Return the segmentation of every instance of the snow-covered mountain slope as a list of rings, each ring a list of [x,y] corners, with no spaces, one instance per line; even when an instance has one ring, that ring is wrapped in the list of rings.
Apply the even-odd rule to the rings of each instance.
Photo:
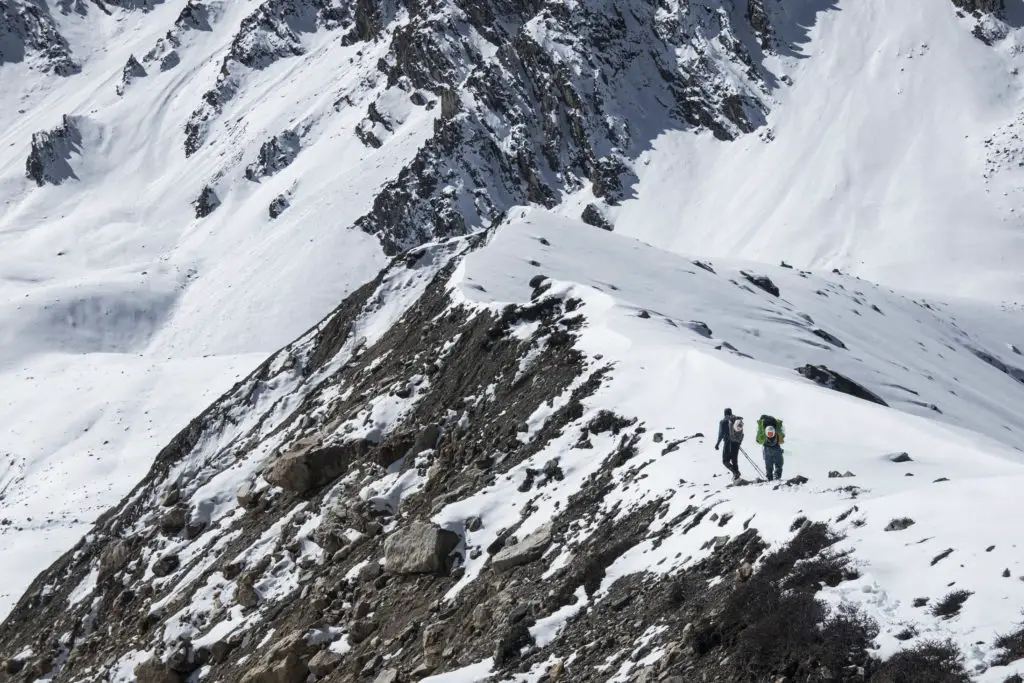
[[[1024,670],[1020,631],[1024,576],[1015,521],[1024,456],[1014,445],[1023,426],[1012,410],[1024,393],[1015,351],[1024,341],[1013,311],[916,301],[852,278],[716,260],[694,261],[538,208],[521,208],[487,233],[419,248],[399,258],[322,322],[227,393],[164,448],[147,477],[74,548],[37,579],[0,630],[0,648],[14,670],[46,670],[53,681],[121,680],[304,681],[311,672],[317,680],[538,681],[750,680],[1005,681]],[[726,405],[752,422],[765,411],[786,423],[785,483],[731,484],[710,438]],[[809,366],[830,372],[830,389],[797,372]]]
[[[914,289],[1014,300],[1020,289],[1013,197],[1016,193],[1019,1],[931,0],[883,9],[867,3],[761,0],[538,2],[186,1],[0,0],[0,319],[0,554],[20,559],[0,564],[0,615],[37,574],[137,482],[163,444],[217,395],[371,278],[391,255],[430,241],[487,227],[508,209],[529,202],[675,250],[847,269]],[[779,347],[749,339],[740,319],[789,318],[722,294],[731,322],[705,317],[714,334],[731,331],[737,351],[781,367],[815,362],[855,376],[891,405],[1016,446],[1021,424],[1013,413],[1015,313],[971,303],[917,305],[872,289],[878,307],[915,330],[922,353],[862,322],[855,280],[839,278],[819,296],[797,281],[792,305],[815,311],[816,297],[842,300],[850,312],[811,313],[813,324],[779,322],[789,341]],[[812,324],[843,340],[850,354],[827,350]],[[640,295],[632,305],[676,309]],[[672,258],[646,250],[641,261]],[[779,271],[778,283],[801,277]]]
[[[816,3],[833,6],[812,16],[813,2],[783,3],[800,16],[808,33],[797,54],[781,55],[767,63],[773,74],[793,84],[773,90],[767,122],[758,133],[724,144],[708,136],[666,130],[639,159],[637,196],[619,209],[616,228],[672,250],[777,262],[783,260],[804,267],[849,272],[894,286],[936,294],[1019,301],[1024,283],[1018,264],[1024,238],[1021,189],[1024,172],[1021,142],[1022,79],[1021,33],[1014,27],[1024,22],[1024,4],[1007,1],[1004,25],[989,46],[967,30],[977,19],[957,16],[943,0],[906,3]]]
[[[733,138],[761,120],[762,76],[746,66],[756,33],[739,3],[712,3],[706,8],[640,6],[610,14],[597,6],[567,16],[556,6],[436,2],[420,5],[274,0],[264,2],[56,3],[8,0],[0,42],[0,77],[5,105],[0,110],[0,326],[0,389],[5,398],[0,447],[11,461],[0,553],[33,546],[34,560],[0,568],[0,613],[82,526],[92,520],[78,500],[102,508],[115,503],[148,466],[152,453],[207,402],[263,357],[311,325],[384,264],[383,255],[441,235],[476,229],[516,202],[552,203],[587,184],[612,201],[633,181],[629,165],[650,132],[630,122],[713,130],[719,138]],[[629,77],[610,81],[598,71],[567,70],[562,60],[584,54],[604,73],[628,69]],[[53,507],[51,492],[68,480],[54,472],[74,473],[76,484],[66,506]],[[147,402],[140,387],[164,387],[171,379],[176,400]],[[39,547],[40,530],[54,543]],[[82,453],[96,466],[82,469]]]

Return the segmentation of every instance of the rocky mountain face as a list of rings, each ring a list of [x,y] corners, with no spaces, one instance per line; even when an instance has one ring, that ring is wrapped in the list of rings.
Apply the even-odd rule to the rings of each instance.
[[[295,683],[306,681],[405,683],[460,668],[472,680],[600,681],[609,680],[612,665],[627,681],[969,681],[952,645],[932,642],[883,661],[871,649],[878,625],[853,609],[829,613],[815,593],[859,575],[836,531],[800,516],[792,521],[790,543],[770,551],[750,518],[737,534],[717,531],[733,520],[686,489],[624,508],[610,500],[645,477],[639,444],[659,444],[666,455],[702,433],[665,438],[634,416],[583,407],[615,371],[615,361],[577,348],[589,307],[541,274],[530,280],[531,303],[497,308],[468,303],[450,286],[465,257],[491,238],[484,233],[408,250],[295,343],[277,353],[198,417],[159,453],[151,470],[125,500],[98,520],[93,531],[36,580],[0,629],[1,681],[87,681]],[[494,530],[479,515],[450,515],[439,525],[437,514],[512,477],[510,471],[566,435],[598,465],[545,525],[522,529],[540,496],[567,478],[557,457],[517,478],[521,518]],[[666,574],[644,571],[609,577],[608,568],[642,544],[659,544],[699,528],[710,534],[701,560],[683,571]],[[690,496],[691,504],[667,521],[670,496]]]
[[[390,254],[433,237],[464,233],[468,226],[487,221],[511,205],[530,201],[552,207],[567,193],[587,187],[599,201],[614,205],[629,194],[633,179],[631,161],[665,126],[707,128],[723,140],[751,130],[763,120],[767,87],[759,63],[771,45],[769,20],[759,3],[752,3],[752,14],[738,3],[646,3],[615,2],[569,7],[558,3],[454,3],[438,3],[434,11],[396,30],[388,56],[379,64],[392,87],[412,92],[426,90],[441,98],[441,111],[433,136],[407,168],[376,197],[373,210],[359,221],[359,227],[378,236]],[[366,125],[387,128],[387,105],[379,100],[368,107]]]

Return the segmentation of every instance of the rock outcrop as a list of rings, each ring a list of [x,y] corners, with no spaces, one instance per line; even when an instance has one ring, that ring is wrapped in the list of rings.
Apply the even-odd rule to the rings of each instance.
[[[262,178],[273,175],[291,164],[300,151],[300,137],[295,131],[286,131],[273,137],[261,146],[257,160],[246,167],[245,176],[249,181],[258,181]]]
[[[849,378],[823,365],[808,365],[796,369],[798,373],[810,380],[824,387],[884,406],[888,405],[883,399],[873,392]]]
[[[51,130],[34,133],[31,140],[31,150],[26,162],[26,176],[41,187],[47,184],[58,185],[70,179],[78,179],[70,163],[73,155],[82,154],[82,136],[79,127],[82,120],[78,117],[63,115],[62,125]]]
[[[117,86],[116,91],[119,96],[123,96],[129,87],[135,80],[146,77],[147,73],[145,69],[135,56],[131,54],[123,69],[121,83]]]
[[[246,70],[261,70],[283,58],[304,55],[302,36],[322,29],[331,30],[352,22],[352,17],[341,7],[328,0],[265,0],[253,12],[244,19],[222,62],[216,85],[204,94],[202,104],[194,111],[185,127],[185,154],[190,157],[204,144],[208,122],[219,114],[236,93]]]
[[[497,680],[548,670],[564,681],[604,681],[610,659],[637,663],[634,680],[816,680],[824,671],[863,672],[864,680],[897,664],[879,662],[872,645],[878,630],[865,615],[832,616],[817,592],[855,578],[839,535],[803,517],[794,522],[790,543],[768,545],[759,535],[756,516],[744,522],[682,483],[629,499],[652,459],[671,452],[641,418],[594,407],[616,362],[575,348],[590,305],[539,274],[521,285],[533,289],[529,303],[499,307],[470,305],[450,288],[465,256],[489,238],[481,234],[422,247],[402,255],[297,341],[275,354],[184,428],[157,456],[149,473],[122,503],[100,516],[91,532],[33,583],[0,629],[0,658],[8,662],[8,680],[24,683],[48,669],[55,683],[106,679],[137,667],[136,678],[159,683],[196,676],[247,683],[298,683],[316,675],[330,681],[411,681],[489,661]],[[704,545],[669,571],[619,571],[703,524]],[[953,650],[941,666],[926,658],[909,659],[926,681],[962,673]],[[583,478],[570,452],[584,453],[587,473]],[[544,372],[523,372],[527,360]]]
[[[199,197],[192,203],[195,211],[195,215],[197,219],[205,218],[214,212],[220,206],[221,201],[213,187],[205,186],[200,193]]]
[[[342,474],[361,456],[369,451],[371,445],[364,441],[347,442],[335,445],[325,445],[309,441],[301,442],[290,452],[284,455],[274,463],[265,476],[268,482],[293,492],[301,494],[331,482]]]

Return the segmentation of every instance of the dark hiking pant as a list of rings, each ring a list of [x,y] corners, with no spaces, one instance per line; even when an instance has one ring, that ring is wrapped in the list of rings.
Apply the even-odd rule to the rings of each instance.
[[[782,476],[783,462],[783,449],[779,446],[766,446],[763,447],[763,451],[765,466],[765,471],[767,480],[781,480]]]
[[[725,441],[723,445],[723,464],[734,476],[739,477],[738,458],[740,444],[729,441]]]

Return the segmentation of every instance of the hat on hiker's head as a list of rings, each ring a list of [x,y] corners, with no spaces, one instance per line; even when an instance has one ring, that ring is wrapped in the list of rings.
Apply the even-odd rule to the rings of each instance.
[[[732,412],[731,408],[725,408],[724,413],[724,415],[729,416],[733,415],[732,414]]]

